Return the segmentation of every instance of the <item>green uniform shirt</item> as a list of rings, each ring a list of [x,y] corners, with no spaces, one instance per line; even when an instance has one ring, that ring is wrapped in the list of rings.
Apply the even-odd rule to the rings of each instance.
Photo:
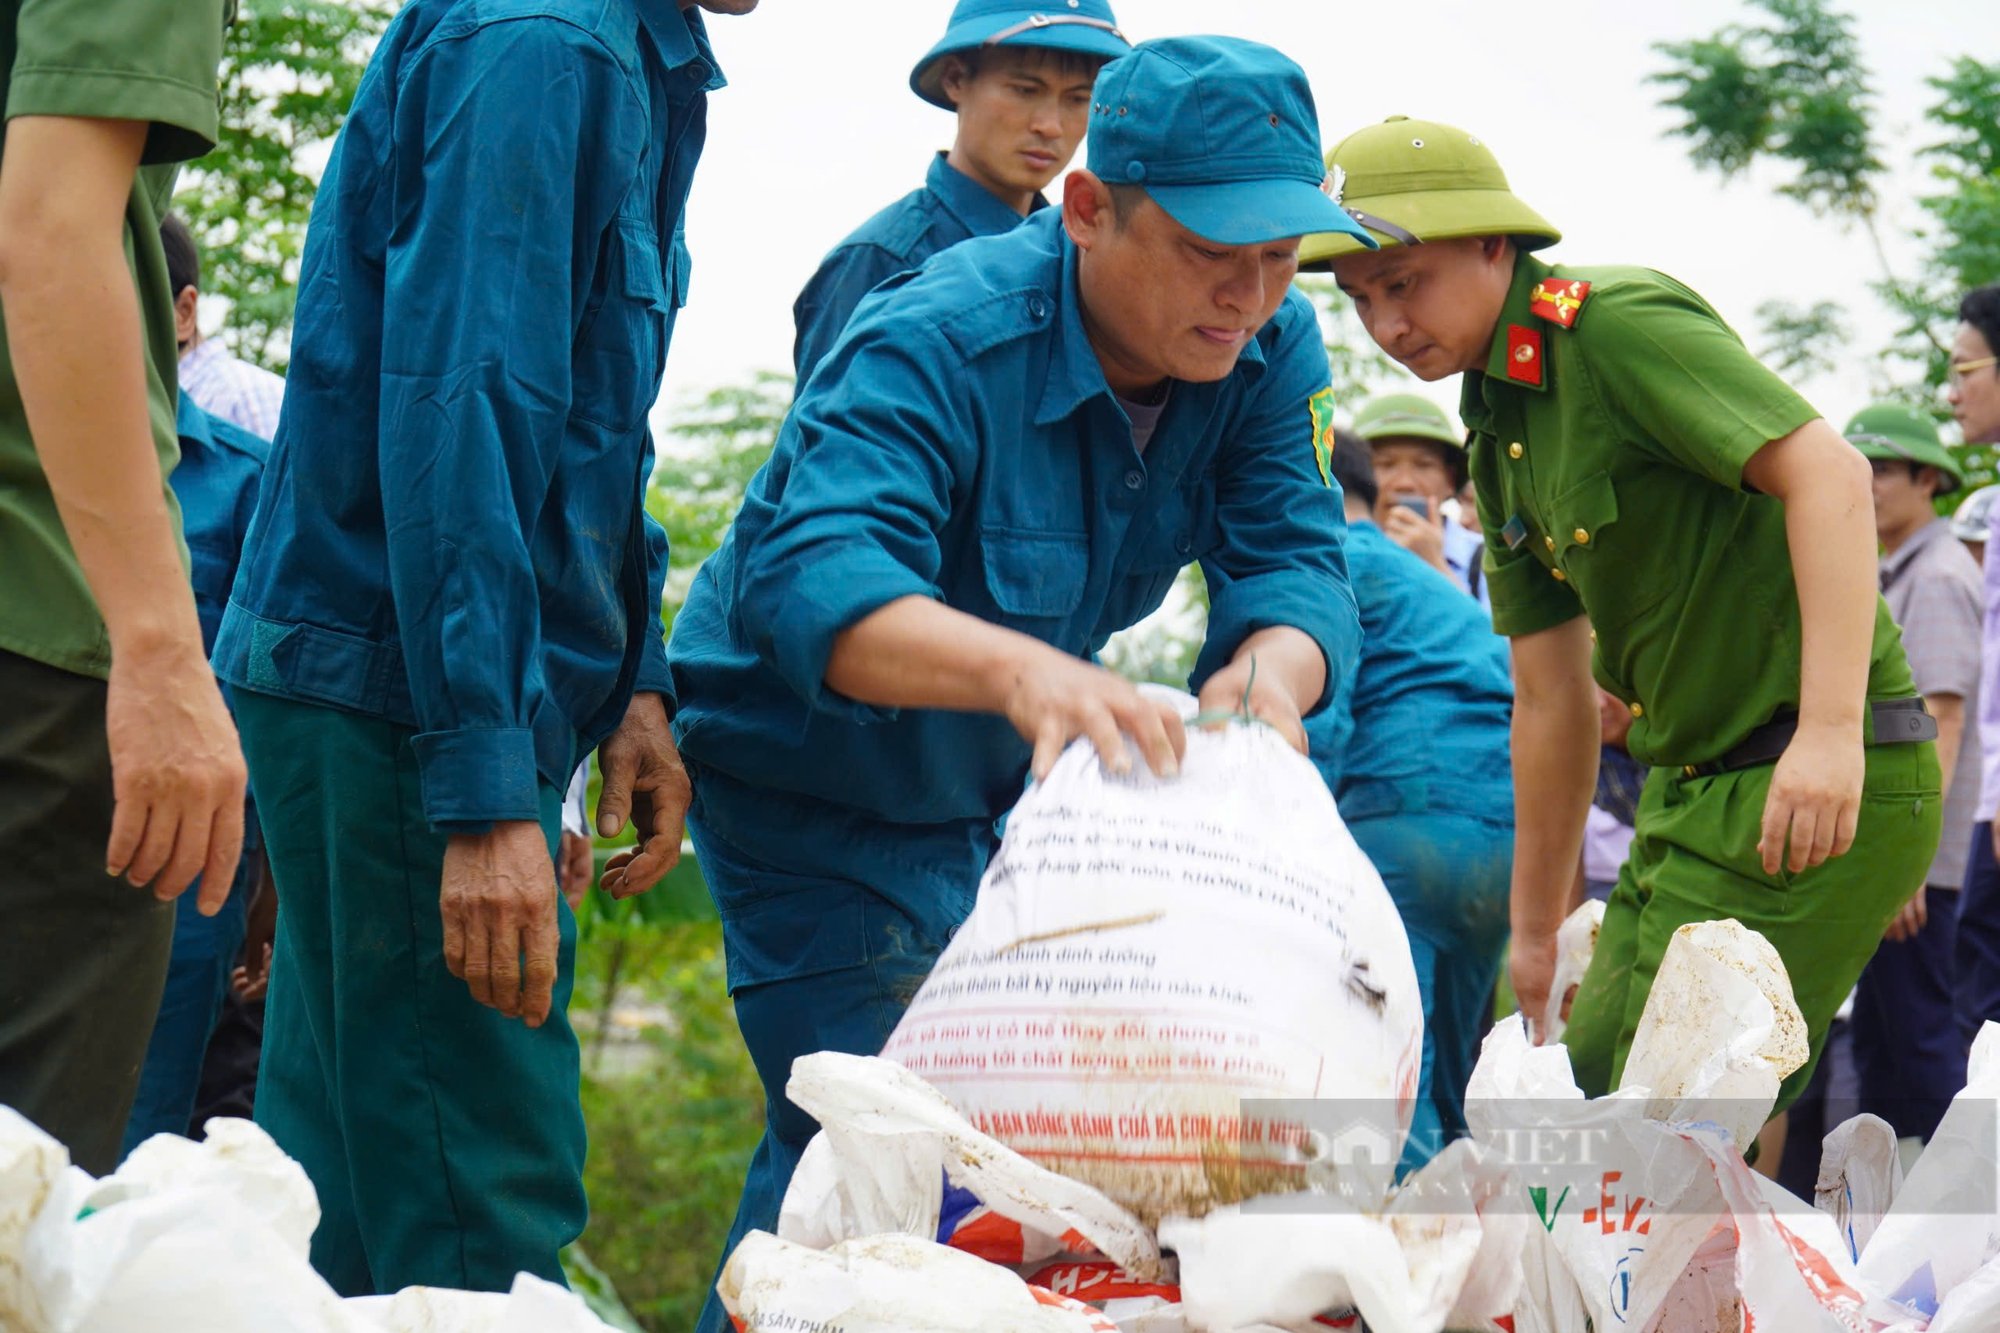
[[[1595,677],[1630,707],[1634,720],[1628,748],[1642,762],[1671,767],[1716,761],[1776,713],[1798,706],[1802,629],[1781,502],[1746,489],[1741,471],[1757,450],[1817,417],[1816,411],[1756,359],[1704,300],[1666,275],[1640,268],[1555,268],[1522,254],[1485,369],[1466,374],[1460,415],[1473,433],[1470,462],[1483,527],[1495,629],[1509,637],[1536,633],[1587,613],[1595,630]],[[1915,692],[1894,623],[1878,595],[1868,697],[1907,697]],[[1539,302],[1554,318],[1531,311],[1543,280],[1590,284],[1580,306]]]
[[[149,121],[151,127],[126,210],[126,244],[143,320],[152,431],[166,500],[178,530],[179,512],[165,479],[178,459],[175,419],[176,339],[173,306],[158,229],[179,162],[204,154],[218,134],[217,73],[229,0],[0,0],[0,96],[7,117],[41,115]],[[0,648],[79,674],[107,676],[111,656],[104,626],[61,523],[28,428],[4,333],[0,327],[0,572]]]

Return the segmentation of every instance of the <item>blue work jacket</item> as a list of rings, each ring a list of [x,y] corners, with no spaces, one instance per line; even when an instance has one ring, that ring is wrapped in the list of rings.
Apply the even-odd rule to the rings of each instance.
[[[169,481],[181,508],[186,542],[189,550],[191,579],[205,650],[213,650],[257,501],[270,446],[264,439],[200,408],[183,390],[179,395],[176,424],[182,456]]]
[[[1335,703],[1306,725],[1312,754],[1347,821],[1440,810],[1511,824],[1513,817],[1509,733],[1513,696],[1506,641],[1494,633],[1488,613],[1454,581],[1389,539],[1373,522],[1352,522],[1345,551],[1362,629],[1362,649],[1353,674],[1337,683]]]
[[[901,272],[918,268],[933,255],[970,238],[1007,232],[1020,224],[1023,217],[977,182],[950,165],[942,151],[933,158],[924,186],[878,212],[828,253],[795,302],[795,372],[801,387],[838,339],[862,298],[881,282]],[[1030,212],[1044,208],[1048,201],[1037,194]]]
[[[389,27],[363,79],[315,201],[301,274],[291,371],[269,479],[216,651],[217,670],[239,687],[376,716],[415,729],[425,815],[433,828],[462,831],[539,815],[538,785],[566,786],[574,762],[618,725],[635,690],[670,692],[659,618],[667,539],[641,506],[654,457],[647,422],[688,275],[681,214],[706,130],[706,92],[720,84],[698,12],[655,0],[410,0]]]
[[[181,508],[193,590],[205,651],[213,651],[257,503],[271,445],[263,438],[199,407],[185,391],[179,392],[176,425],[182,458],[170,476],[171,487]],[[245,851],[254,851],[262,844],[253,799],[245,793]],[[247,857],[239,866],[237,885],[246,891],[253,861]],[[198,893],[199,879],[188,891]]]
[[[1294,291],[1218,383],[1176,383],[1143,457],[1085,334],[1077,299],[1077,253],[1051,209],[1004,235],[967,241],[875,290],[796,403],[722,547],[697,575],[670,644],[684,755],[725,779],[701,798],[712,819],[734,799],[742,822],[721,833],[747,849],[817,838],[829,821],[904,830],[989,824],[1012,806],[1022,788],[1031,751],[1001,716],[868,707],[839,696],[823,680],[836,635],[901,596],[925,596],[1085,658],[1160,605],[1182,567],[1199,560],[1212,597],[1208,633],[1191,682],[1196,689],[1257,629],[1292,625],[1322,646],[1332,681],[1352,670],[1359,630],[1342,553],[1344,524],[1340,493],[1318,470],[1312,397],[1328,387],[1328,365],[1312,304]]]

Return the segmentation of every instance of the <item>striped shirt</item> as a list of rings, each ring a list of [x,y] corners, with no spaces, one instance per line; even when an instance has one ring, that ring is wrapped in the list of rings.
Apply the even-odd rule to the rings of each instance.
[[[179,385],[199,407],[267,440],[275,439],[284,389],[284,378],[232,355],[219,339],[211,338],[203,340],[179,359]]]
[[[1968,857],[1970,832],[1981,792],[1981,752],[1979,722],[1982,598],[1980,568],[1943,519],[1935,519],[1880,562],[1880,581],[1885,600],[1902,633],[1904,648],[1918,693],[1928,696],[1955,695],[1965,700],[1965,729],[1944,807],[1943,835],[1926,883],[1935,887],[1955,889],[1962,886]]]

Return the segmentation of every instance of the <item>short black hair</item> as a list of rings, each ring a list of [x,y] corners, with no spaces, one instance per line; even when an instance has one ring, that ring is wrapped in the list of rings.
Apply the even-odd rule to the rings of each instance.
[[[1371,511],[1375,506],[1380,493],[1372,463],[1372,446],[1363,438],[1345,429],[1335,429],[1330,472],[1345,494],[1360,500]]]
[[[178,214],[169,211],[161,220],[160,234],[167,265],[172,297],[177,299],[182,291],[191,287],[200,290],[200,259],[198,247],[190,231]]]
[[[1143,186],[1127,182],[1105,182],[1111,201],[1111,209],[1114,226],[1120,232],[1126,230],[1131,218],[1149,197]]]
[[[1963,297],[1959,309],[1959,320],[1977,330],[1993,352],[2000,353],[2000,282],[1973,289]]]

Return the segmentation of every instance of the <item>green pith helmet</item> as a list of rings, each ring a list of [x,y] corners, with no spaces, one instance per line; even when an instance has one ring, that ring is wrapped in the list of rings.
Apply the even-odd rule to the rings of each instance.
[[[1355,415],[1353,432],[1372,446],[1407,440],[1421,441],[1437,446],[1450,470],[1455,488],[1463,488],[1469,469],[1464,435],[1446,409],[1420,395],[1404,393],[1379,396],[1366,401]]]
[[[1560,240],[1560,231],[1514,195],[1496,158],[1478,137],[1449,125],[1397,116],[1349,135],[1328,154],[1329,186],[1350,215],[1377,236],[1383,248],[1456,238],[1506,234],[1522,249],[1537,249]],[[1300,251],[1300,267],[1324,267],[1330,259],[1364,251],[1354,238],[1332,233],[1306,237]]]
[[[1960,464],[1943,444],[1935,423],[1919,411],[1900,403],[1882,402],[1864,408],[1847,423],[1842,435],[1870,460],[1898,460],[1936,468],[1943,476],[1937,495],[1947,495],[1961,488],[1964,479]]]
[[[1353,426],[1355,433],[1372,444],[1395,439],[1419,439],[1439,443],[1462,453],[1465,447],[1463,433],[1457,429],[1444,408],[1419,394],[1390,394],[1369,399],[1356,413]]]

